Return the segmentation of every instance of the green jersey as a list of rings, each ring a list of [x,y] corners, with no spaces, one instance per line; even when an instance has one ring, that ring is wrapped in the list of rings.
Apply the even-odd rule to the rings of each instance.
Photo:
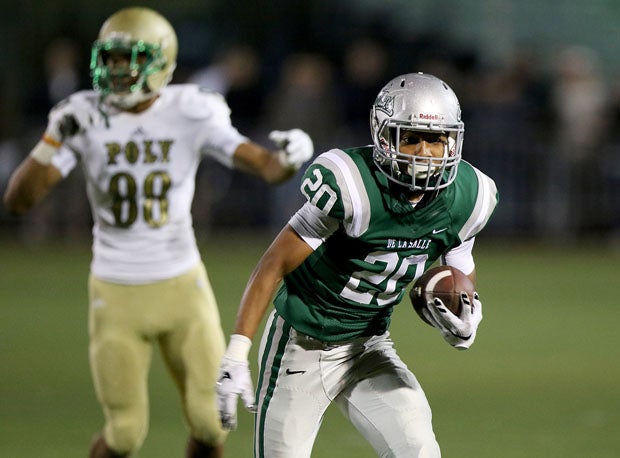
[[[341,341],[363,336],[383,334],[388,328],[393,307],[401,301],[408,285],[447,252],[476,235],[487,223],[497,203],[497,189],[491,179],[465,161],[461,161],[455,181],[432,198],[425,197],[415,206],[409,202],[403,188],[389,182],[373,163],[372,146],[345,150],[334,149],[319,156],[306,171],[302,180],[301,189],[313,211],[338,225],[297,269],[287,275],[275,298],[275,306],[279,314],[298,331],[323,341]],[[293,216],[291,226],[299,232],[300,224]]]

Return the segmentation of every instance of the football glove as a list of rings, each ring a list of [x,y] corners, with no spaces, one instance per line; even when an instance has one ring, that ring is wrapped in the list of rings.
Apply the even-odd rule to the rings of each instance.
[[[237,361],[224,355],[220,367],[220,371],[216,387],[219,416],[223,428],[229,430],[234,430],[237,425],[237,400],[240,395],[247,409],[251,412],[255,412],[256,410],[253,385],[251,379],[248,361]]]
[[[81,131],[82,127],[79,122],[73,106],[69,103],[61,103],[51,110],[48,117],[48,125],[45,134],[45,136],[49,143],[56,142],[59,146],[68,138],[73,136]]]
[[[304,163],[312,158],[314,151],[313,142],[307,133],[300,129],[293,129],[286,131],[272,131],[269,135],[269,139],[275,143],[277,147],[281,149],[278,153],[278,158],[282,166],[286,168],[291,168],[298,170]]]
[[[468,349],[473,343],[475,339],[477,328],[482,319],[482,305],[479,299],[479,294],[474,291],[473,300],[470,300],[466,293],[461,294],[461,311],[458,316],[448,310],[440,299],[435,298],[427,303],[428,314],[424,314],[434,326],[439,330],[446,341],[454,347],[460,350]]]
[[[49,165],[57,151],[61,146],[65,139],[74,135],[82,130],[78,121],[72,105],[66,101],[56,105],[50,112],[48,116],[48,124],[42,138],[32,150],[30,156],[43,165]]]

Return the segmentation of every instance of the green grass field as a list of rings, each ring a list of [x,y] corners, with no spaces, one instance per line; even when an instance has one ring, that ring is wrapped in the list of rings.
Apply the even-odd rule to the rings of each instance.
[[[475,345],[469,352],[457,352],[445,344],[438,333],[420,321],[406,301],[396,309],[391,330],[399,352],[421,382],[433,408],[435,429],[445,458],[613,458],[620,456],[620,352],[617,345],[620,320],[620,301],[616,295],[620,281],[620,256],[592,246],[553,248],[538,245],[486,242],[482,236],[476,247],[479,279],[478,288],[484,303],[484,319]],[[87,311],[86,280],[90,257],[89,242],[68,245],[22,246],[14,241],[0,241],[0,426],[0,456],[10,458],[59,458],[86,457],[91,436],[102,427],[102,417],[91,386],[87,355]],[[244,285],[267,240],[235,239],[213,236],[202,245],[203,256],[219,301],[226,330],[229,334]],[[182,457],[186,437],[177,397],[160,359],[155,358],[151,376],[151,422],[149,435],[138,457],[145,458]],[[335,408],[329,411],[314,450],[313,457],[370,458],[376,455]],[[251,415],[240,409],[240,428],[231,434],[227,446],[229,457],[242,458],[251,456]]]

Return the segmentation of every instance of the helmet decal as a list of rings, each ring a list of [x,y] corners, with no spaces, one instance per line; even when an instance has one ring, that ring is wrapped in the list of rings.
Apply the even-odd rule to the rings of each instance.
[[[392,116],[394,112],[394,97],[385,92],[379,94],[375,103],[376,109],[382,111],[388,115],[388,116]]]

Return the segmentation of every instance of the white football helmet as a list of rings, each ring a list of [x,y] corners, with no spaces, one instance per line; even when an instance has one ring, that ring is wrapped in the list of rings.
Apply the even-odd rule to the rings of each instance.
[[[166,18],[151,9],[142,7],[130,7],[118,11],[108,18],[100,29],[99,35],[92,47],[90,67],[94,89],[101,93],[108,101],[123,108],[129,108],[142,101],[150,98],[169,83],[176,65],[178,43],[176,33]],[[120,68],[108,64],[108,56],[113,52],[127,54],[129,64]]]
[[[370,124],[374,147],[373,152],[374,163],[392,181],[413,190],[420,191],[439,190],[449,185],[456,177],[458,165],[461,159],[464,130],[459,102],[455,94],[447,84],[435,76],[421,73],[412,73],[399,76],[387,83],[379,93],[371,109]],[[442,158],[432,158],[411,155],[400,152],[399,147],[402,129],[428,133],[443,133],[447,138]]]

